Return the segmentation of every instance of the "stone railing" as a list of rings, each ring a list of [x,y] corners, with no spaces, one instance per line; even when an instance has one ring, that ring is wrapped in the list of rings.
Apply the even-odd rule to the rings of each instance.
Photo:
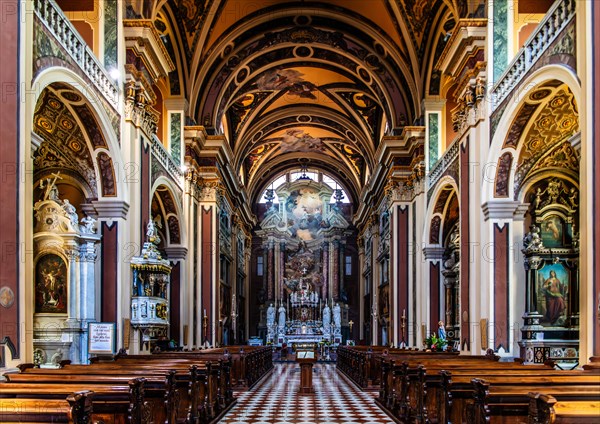
[[[183,189],[184,178],[184,174],[180,167],[175,162],[171,155],[165,148],[161,142],[155,134],[151,138],[151,149],[153,157],[159,161],[159,162],[169,174],[173,180],[179,187]]]
[[[449,147],[443,155],[434,165],[429,171],[428,180],[428,188],[434,187],[437,183],[443,174],[450,166],[454,161],[458,160],[460,142],[460,138],[457,138]]]
[[[492,110],[495,110],[510,94],[525,75],[548,48],[561,32],[572,20],[575,15],[576,5],[576,0],[557,0],[552,6],[542,21],[520,50],[509,65],[507,69],[493,87],[492,92]]]
[[[116,83],[111,79],[103,65],[98,61],[93,52],[88,46],[54,0],[34,0],[34,6],[35,14],[41,22],[54,36],[67,53],[80,68],[86,76],[90,79],[94,86],[115,110],[117,110],[118,100],[118,88]]]

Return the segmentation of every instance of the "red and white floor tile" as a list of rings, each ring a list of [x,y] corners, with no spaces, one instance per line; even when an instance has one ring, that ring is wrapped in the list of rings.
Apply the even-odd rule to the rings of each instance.
[[[393,424],[392,420],[373,402],[377,392],[362,392],[336,371],[335,364],[315,364],[313,374],[313,385],[316,393],[309,395],[298,395],[300,380],[300,370],[298,365],[294,363],[275,364],[274,372],[261,383],[250,391],[236,393],[237,403],[231,411],[223,417],[220,423],[227,424],[275,424],[284,423],[307,424],[311,423],[328,424]]]

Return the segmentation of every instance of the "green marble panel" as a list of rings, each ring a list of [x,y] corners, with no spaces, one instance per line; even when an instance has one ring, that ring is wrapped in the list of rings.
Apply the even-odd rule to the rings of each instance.
[[[171,155],[174,161],[177,165],[181,165],[181,113],[171,113],[170,116],[170,147]]]
[[[117,0],[104,0],[104,64],[106,69],[116,68],[117,66]]]
[[[429,154],[429,168],[430,170],[437,161],[438,161],[439,157],[439,114],[435,113],[429,113],[428,116],[428,124],[429,144],[428,148]]]
[[[508,0],[493,0],[493,50],[492,54],[493,62],[493,79],[496,83],[506,69],[508,62]]]

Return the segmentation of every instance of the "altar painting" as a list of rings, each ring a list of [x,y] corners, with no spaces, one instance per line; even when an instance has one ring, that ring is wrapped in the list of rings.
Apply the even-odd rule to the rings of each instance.
[[[292,236],[304,241],[316,240],[318,231],[321,227],[323,222],[322,213],[322,201],[317,191],[309,187],[292,191],[286,201],[286,206],[288,221],[288,225]]]
[[[546,265],[537,271],[536,277],[537,295],[537,310],[542,315],[541,324],[547,326],[564,326],[566,321],[569,278],[569,271],[560,263]]]
[[[545,218],[541,224],[541,236],[544,246],[549,248],[560,247],[564,246],[564,227],[563,220],[555,215],[551,215]]]
[[[68,282],[67,275],[67,268],[65,262],[60,256],[53,254],[47,254],[40,258],[37,263],[35,269],[35,313],[67,313],[67,286]]]

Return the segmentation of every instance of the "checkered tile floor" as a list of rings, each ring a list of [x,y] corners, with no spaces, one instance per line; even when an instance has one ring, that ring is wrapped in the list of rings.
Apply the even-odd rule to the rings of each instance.
[[[392,420],[373,402],[377,392],[362,392],[336,371],[335,364],[315,364],[313,374],[313,385],[316,393],[309,395],[298,395],[300,380],[300,370],[298,365],[294,363],[275,364],[273,372],[259,385],[250,391],[237,393],[238,402],[232,410],[224,416],[220,423],[231,424],[241,424],[252,423],[256,424],[303,423],[335,424],[350,423],[394,424]]]

